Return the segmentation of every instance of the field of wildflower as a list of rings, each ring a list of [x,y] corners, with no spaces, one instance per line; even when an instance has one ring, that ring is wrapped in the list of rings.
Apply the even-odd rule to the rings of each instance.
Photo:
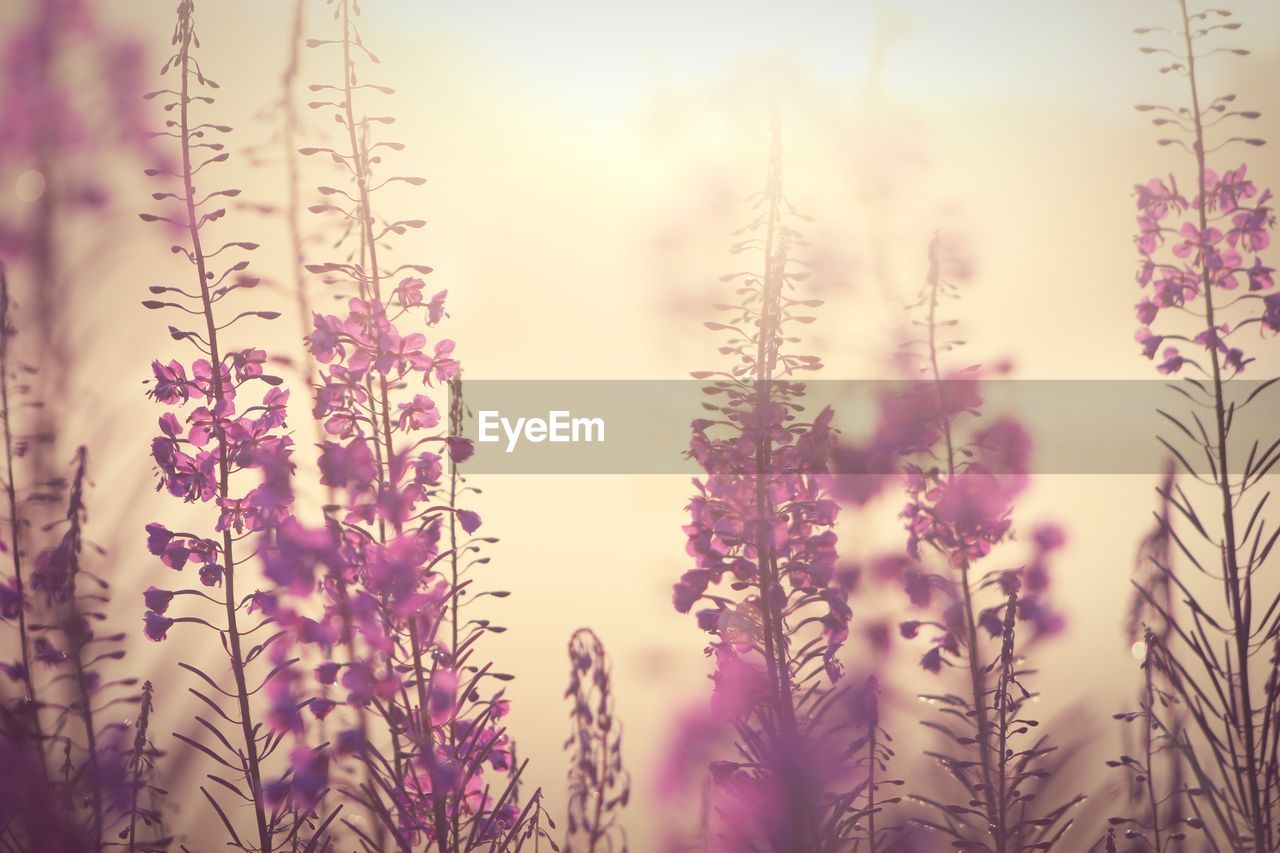
[[[1280,846],[1280,510],[1269,500],[1280,466],[1280,306],[1274,250],[1280,8],[1268,1],[892,2],[451,4],[397,0],[8,0],[0,20],[0,851],[578,851],[588,853],[1274,852]],[[609,394],[600,469],[520,466],[517,442],[489,455],[474,401],[522,384],[546,414],[586,379]]]

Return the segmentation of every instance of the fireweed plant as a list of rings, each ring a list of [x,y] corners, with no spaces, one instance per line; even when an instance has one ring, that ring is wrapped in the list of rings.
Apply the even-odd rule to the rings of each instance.
[[[1280,834],[1280,596],[1256,585],[1279,534],[1267,528],[1263,479],[1280,459],[1280,441],[1264,447],[1232,433],[1238,414],[1266,399],[1273,381],[1233,394],[1252,358],[1244,349],[1247,337],[1280,331],[1280,296],[1274,291],[1274,271],[1261,259],[1275,224],[1270,190],[1260,190],[1247,176],[1246,163],[1219,172],[1209,162],[1240,145],[1262,146],[1262,139],[1237,135],[1239,126],[1260,114],[1237,108],[1233,93],[1210,98],[1200,87],[1199,64],[1217,54],[1244,55],[1249,51],[1223,44],[1223,37],[1240,28],[1226,9],[1194,10],[1179,0],[1174,27],[1138,30],[1155,41],[1141,52],[1166,57],[1161,72],[1185,79],[1187,100],[1182,106],[1140,105],[1167,135],[1158,144],[1186,150],[1192,161],[1188,177],[1155,178],[1137,187],[1139,272],[1138,342],[1161,374],[1183,377],[1175,385],[1181,408],[1162,412],[1176,431],[1160,439],[1179,462],[1178,476],[1160,489],[1177,524],[1166,523],[1179,560],[1191,566],[1181,574],[1152,554],[1157,577],[1178,591],[1172,604],[1153,584],[1138,587],[1169,632],[1148,630],[1145,675],[1155,681],[1142,720],[1167,739],[1173,736],[1172,714],[1186,718],[1175,743],[1190,786],[1184,793],[1193,826],[1206,825],[1207,842],[1216,850],[1275,850]],[[1125,829],[1159,851],[1173,843],[1183,827],[1160,823],[1152,811]]]
[[[14,573],[0,595],[0,617],[16,623],[20,659],[0,666],[22,689],[18,701],[0,703],[0,745],[6,766],[24,775],[6,781],[0,796],[11,808],[0,808],[0,841],[16,849],[100,850],[113,844],[112,830],[123,825],[116,838],[130,838],[135,850],[164,844],[157,812],[133,796],[133,791],[154,792],[149,773],[128,771],[138,743],[129,744],[127,708],[143,703],[134,679],[113,677],[112,664],[123,658],[125,634],[103,632],[111,605],[109,584],[84,565],[85,488],[87,481],[87,450],[78,450],[72,476],[21,490],[16,479],[14,461],[28,443],[13,430],[8,340],[13,334],[7,280],[0,269],[0,320],[5,342],[0,351],[0,402],[6,426],[6,489],[11,517],[5,543],[12,556]],[[66,513],[40,531],[56,542],[26,561],[32,538],[27,510],[32,503],[46,505],[65,494]],[[153,756],[144,720],[137,727],[146,755]],[[139,824],[154,842],[145,842],[135,829]]]
[[[340,66],[338,83],[312,85],[312,109],[331,113],[343,131],[343,148],[301,148],[301,155],[327,155],[349,177],[347,187],[319,187],[331,203],[312,205],[311,212],[339,220],[348,251],[343,260],[306,265],[346,301],[342,315],[315,313],[307,345],[319,368],[314,413],[326,431],[318,462],[322,481],[339,499],[319,527],[290,516],[272,524],[272,542],[263,549],[264,572],[274,586],[259,602],[289,634],[271,656],[283,662],[294,654],[318,658],[311,676],[295,669],[269,686],[272,729],[300,736],[310,718],[324,720],[334,713],[336,731],[325,745],[295,748],[290,772],[270,785],[273,797],[306,811],[333,789],[344,812],[328,811],[365,849],[434,850],[518,849],[531,838],[545,836],[540,791],[519,802],[518,785],[525,764],[515,765],[504,719],[510,707],[498,685],[512,677],[474,659],[481,638],[504,629],[463,609],[481,596],[506,596],[503,592],[475,593],[468,572],[489,559],[480,555],[479,515],[457,505],[465,487],[457,466],[472,454],[470,442],[458,436],[463,404],[453,341],[441,337],[431,346],[419,328],[435,327],[445,316],[445,291],[425,295],[425,264],[387,265],[390,238],[426,224],[421,220],[383,221],[372,207],[376,191],[391,183],[423,184],[418,177],[374,178],[384,151],[402,150],[400,142],[370,141],[369,126],[394,123],[390,115],[362,116],[356,102],[369,91],[390,95],[392,90],[360,81],[357,60],[378,61],[359,36],[357,3],[339,0],[330,4],[339,28],[337,39],[307,39],[306,46],[332,52]],[[455,387],[446,431],[434,397],[452,382]]]
[[[1065,542],[1061,529],[1048,523],[1033,531],[1030,560],[1020,568],[986,567],[994,548],[1013,538],[1013,501],[1027,487],[1030,441],[1021,425],[1009,418],[983,419],[979,368],[951,371],[944,362],[962,342],[954,338],[956,322],[943,317],[944,300],[958,298],[959,286],[946,275],[948,251],[937,236],[930,245],[928,274],[915,309],[923,315],[912,323],[922,335],[902,347],[903,362],[915,365],[925,377],[881,398],[880,422],[865,446],[839,447],[833,456],[839,495],[858,504],[882,487],[873,472],[888,470],[892,459],[903,456],[908,502],[903,512],[908,534],[906,553],[895,568],[912,605],[925,610],[925,617],[903,621],[898,629],[905,639],[927,638],[929,645],[919,664],[933,675],[954,668],[963,674],[963,689],[920,697],[927,705],[939,707],[941,719],[921,722],[943,738],[946,748],[929,753],[965,794],[958,802],[913,785],[910,797],[931,811],[912,819],[960,849],[1005,853],[1052,848],[1072,824],[1068,812],[1083,796],[1055,806],[1042,802],[1056,763],[1054,748],[1025,714],[1035,694],[1026,686],[1032,673],[1024,661],[1025,648],[1038,637],[1056,631],[1061,621],[1048,605],[1049,557]]]
[[[110,846],[126,846],[132,850],[165,849],[169,841],[163,834],[162,817],[152,804],[152,794],[164,794],[152,781],[148,763],[158,754],[148,737],[151,698],[149,685],[140,693],[136,677],[113,677],[108,667],[125,657],[123,632],[102,633],[111,603],[110,586],[83,562],[86,549],[102,554],[85,539],[88,449],[79,448],[67,492],[66,512],[57,544],[38,554],[30,582],[33,593],[44,598],[45,612],[57,618],[55,622],[32,625],[38,657],[58,673],[48,684],[60,697],[45,700],[53,721],[48,736],[56,745],[56,752],[62,756],[55,783],[67,807],[62,818],[70,824],[84,849],[101,850]],[[138,725],[119,717],[137,707]]]
[[[566,695],[571,704],[570,718],[574,729],[563,746],[571,755],[565,850],[593,853],[628,849],[625,830],[618,821],[630,797],[630,775],[624,767],[622,756],[622,726],[615,716],[611,667],[602,642],[593,631],[582,627],[573,634],[569,643],[570,677]]]
[[[227,672],[211,674],[188,662],[178,664],[200,680],[200,687],[189,689],[207,708],[195,716],[203,739],[181,733],[174,736],[205,755],[217,768],[201,792],[219,816],[234,847],[272,851],[281,835],[297,833],[291,816],[267,803],[262,763],[282,744],[282,733],[265,726],[254,700],[265,685],[288,670],[288,660],[264,669],[264,653],[281,635],[257,596],[237,592],[236,581],[254,545],[254,532],[272,527],[286,511],[292,499],[288,481],[290,439],[281,433],[288,396],[277,378],[263,372],[267,353],[257,348],[232,349],[225,340],[227,331],[247,319],[275,319],[276,312],[228,308],[223,302],[258,283],[244,274],[248,261],[226,259],[223,253],[254,250],[252,242],[209,243],[211,226],[226,215],[219,201],[240,194],[238,189],[197,190],[196,180],[209,168],[229,159],[221,140],[231,128],[195,119],[195,110],[210,103],[217,84],[205,74],[194,52],[199,46],[192,1],[178,4],[172,54],[161,69],[174,86],[154,92],[170,115],[160,136],[174,139],[180,155],[178,170],[152,169],[148,173],[177,180],[175,190],[154,193],[155,200],[172,204],[165,214],[143,213],[142,219],[184,234],[187,243],[172,247],[193,266],[195,281],[191,289],[157,284],[150,292],[165,299],[143,302],[148,309],[174,311],[200,321],[197,331],[170,325],[170,337],[197,350],[193,362],[155,361],[149,395],[169,410],[159,419],[160,433],[151,444],[162,490],[183,501],[208,506],[208,527],[198,531],[173,530],[158,521],[147,526],[147,548],[174,572],[194,568],[200,586],[173,590],[151,588],[145,595],[145,633],[150,640],[163,641],[177,622],[213,631],[227,657]],[[204,615],[174,615],[170,609],[177,596],[208,607]],[[232,818],[248,815],[247,827]]]
[[[674,605],[680,613],[696,612],[698,626],[712,637],[706,653],[714,660],[712,712],[734,731],[736,757],[711,762],[706,837],[715,849],[844,849],[854,830],[854,772],[841,702],[845,697],[837,654],[846,637],[850,613],[847,590],[836,573],[836,503],[825,494],[820,478],[831,446],[830,409],[804,420],[803,385],[794,376],[821,367],[817,357],[784,352],[787,328],[814,319],[804,311],[819,303],[791,295],[805,274],[789,253],[804,240],[792,224],[799,217],[782,193],[781,129],[775,113],[767,183],[750,201],[758,212],[732,248],[735,253],[759,253],[763,269],[730,274],[723,280],[738,281],[738,304],[721,306],[727,319],[705,325],[730,335],[720,351],[735,362],[729,370],[694,373],[696,379],[712,380],[706,387],[708,417],[694,421],[690,455],[704,469],[689,507],[687,552],[694,563],[674,587]]]
[[[23,385],[13,385],[19,378],[11,344],[16,332],[12,317],[13,304],[6,269],[0,265],[0,410],[5,432],[5,492],[7,516],[3,540],[11,560],[10,575],[0,587],[0,613],[6,622],[12,622],[17,635],[18,659],[0,663],[5,675],[19,686],[21,694],[17,701],[5,707],[7,728],[17,725],[21,732],[8,731],[25,744],[39,744],[43,739],[39,710],[38,683],[32,665],[32,633],[29,627],[28,611],[31,605],[27,591],[30,568],[25,564],[26,521],[24,512],[26,493],[18,484],[18,460],[26,452],[27,438],[16,431],[16,411]]]

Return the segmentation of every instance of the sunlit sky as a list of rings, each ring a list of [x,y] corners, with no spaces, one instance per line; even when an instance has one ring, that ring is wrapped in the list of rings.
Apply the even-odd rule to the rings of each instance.
[[[742,62],[788,57],[824,83],[863,80],[889,46],[882,74],[896,96],[939,103],[955,99],[965,102],[1015,101],[1120,110],[1125,106],[1101,95],[1117,83],[1117,75],[1144,67],[1134,49],[1133,27],[1161,23],[1174,5],[1159,0],[1020,3],[1000,0],[959,3],[924,0],[842,3],[806,0],[784,4],[716,0],[694,3],[665,0],[640,4],[574,2],[454,4],[441,5],[397,0],[404,26],[397,28],[402,38],[413,39],[426,32],[457,39],[496,74],[508,72],[526,88],[541,91],[548,102],[589,111],[600,120],[619,120],[630,114],[655,86],[694,87],[714,82]],[[1280,16],[1275,4],[1255,1],[1236,5],[1240,17],[1262,32],[1274,27]]]

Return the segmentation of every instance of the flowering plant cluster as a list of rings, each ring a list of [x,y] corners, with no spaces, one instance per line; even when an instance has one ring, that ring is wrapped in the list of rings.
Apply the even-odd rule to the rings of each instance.
[[[929,639],[919,665],[935,676],[954,666],[965,674],[963,690],[927,694],[921,698],[945,711],[944,719],[922,721],[944,738],[945,749],[931,753],[965,791],[965,800],[953,803],[932,793],[916,792],[913,798],[933,809],[911,821],[952,839],[957,847],[996,851],[1038,849],[1055,844],[1072,824],[1067,812],[1082,796],[1054,808],[1035,801],[1054,769],[1048,758],[1054,750],[1044,736],[1020,743],[1036,721],[1025,718],[1024,704],[1035,695],[1024,685],[1030,672],[1022,661],[1028,641],[1058,631],[1062,621],[1048,602],[1050,556],[1066,542],[1058,526],[1044,523],[1033,532],[1029,560],[1019,567],[984,568],[997,559],[996,549],[1014,537],[1014,502],[1029,483],[1031,441],[1020,423],[1010,418],[983,420],[982,374],[976,366],[948,373],[942,361],[962,343],[943,334],[955,324],[940,317],[942,300],[957,297],[959,285],[948,276],[950,251],[940,235],[930,245],[928,273],[916,307],[924,312],[922,339],[909,341],[900,351],[905,360],[915,357],[926,378],[893,385],[879,400],[880,420],[865,443],[843,442],[832,455],[837,495],[858,506],[886,489],[893,459],[899,460],[907,502],[901,513],[907,532],[904,552],[876,560],[876,574],[897,579],[919,616],[900,622],[899,633],[905,640]]]
[[[294,0],[292,44],[282,82],[289,246],[305,381],[290,390],[277,368],[292,363],[288,341],[263,348],[261,322],[278,320],[246,258],[259,244],[220,235],[243,192],[212,181],[229,155],[231,127],[205,119],[219,87],[202,66],[195,0],[180,0],[160,90],[135,98],[139,50],[100,27],[82,0],[31,0],[35,13],[6,40],[11,81],[0,81],[0,168],[25,170],[14,189],[29,207],[0,219],[0,423],[3,427],[0,629],[13,640],[0,665],[0,849],[56,851],[204,849],[216,843],[247,851],[624,851],[634,783],[621,749],[626,692],[596,631],[579,628],[568,640],[569,738],[562,830],[512,736],[509,674],[488,658],[489,637],[507,630],[480,610],[509,593],[481,587],[494,539],[472,496],[460,350],[446,332],[450,297],[423,263],[399,263],[398,238],[426,227],[425,219],[388,217],[382,189],[422,186],[424,178],[384,172],[404,145],[374,132],[396,118],[366,111],[366,100],[395,93],[363,76],[378,59],[363,38],[359,0],[326,0],[331,33],[306,39],[305,0]],[[1242,378],[1267,363],[1260,345],[1280,331],[1280,294],[1266,256],[1276,222],[1271,197],[1243,163],[1213,164],[1219,150],[1264,140],[1221,132],[1260,117],[1228,95],[1204,99],[1199,66],[1213,54],[1246,55],[1217,41],[1240,28],[1229,11],[1176,1],[1178,26],[1138,31],[1171,42],[1142,48],[1187,85],[1187,106],[1139,106],[1194,164],[1137,186],[1138,344],[1184,405],[1164,412],[1169,469],[1158,485],[1154,528],[1142,539],[1125,626],[1135,666],[1136,708],[1118,713],[1125,748],[1107,765],[1123,774],[1128,798],[1088,810],[1072,772],[1060,728],[1037,721],[1031,656],[1068,624],[1055,607],[1053,573],[1068,540],[1058,523],[1020,524],[1032,478],[1033,440],[1018,420],[992,415],[988,380],[1007,371],[952,366],[957,322],[941,316],[969,268],[936,236],[899,363],[912,374],[877,398],[867,440],[841,435],[839,412],[811,404],[819,358],[791,351],[821,301],[802,296],[801,217],[783,192],[781,119],[773,112],[767,181],[731,251],[756,261],[723,278],[736,292],[714,323],[726,368],[695,373],[705,397],[686,455],[700,467],[683,530],[687,560],[671,590],[671,605],[699,628],[713,686],[679,721],[657,793],[699,805],[694,846],[705,851],[982,851],[1231,849],[1247,853],[1280,850],[1280,598],[1265,572],[1280,537],[1265,512],[1280,441],[1242,439],[1239,416],[1266,404],[1276,381]],[[107,576],[111,554],[89,539],[89,448],[76,450],[69,476],[52,463],[65,380],[21,363],[11,272],[34,294],[31,347],[58,364],[69,345],[60,232],[108,201],[93,114],[61,76],[73,46],[93,41],[112,70],[102,127],[153,159],[154,207],[140,218],[163,229],[186,281],[151,285],[143,308],[166,315],[171,348],[151,361],[145,392],[161,409],[149,445],[156,486],[172,510],[133,530],[153,558],[133,633],[187,674],[192,713],[163,752],[153,734],[167,682],[133,674]],[[907,681],[925,682],[922,755],[938,772],[913,775],[893,737]],[[841,555],[874,540],[847,533],[887,493],[894,550],[858,564]],[[306,106],[337,130],[305,148],[294,96],[301,69],[332,63]],[[310,211],[328,249],[316,260],[300,219],[304,163],[329,167]],[[881,606],[859,584],[886,580],[898,605]],[[670,820],[671,849],[691,849],[686,825]],[[890,665],[903,643],[914,649],[908,678]],[[144,99],[162,110],[158,132],[145,134]],[[189,636],[217,639],[199,660]],[[314,442],[294,443],[300,413]],[[217,843],[191,835],[219,826]],[[187,799],[211,810],[190,819]]]
[[[317,450],[320,480],[334,500],[318,525],[294,514],[273,518],[260,554],[270,587],[254,600],[284,633],[269,655],[282,674],[267,687],[269,727],[296,740],[287,769],[267,786],[270,799],[330,822],[338,813],[327,801],[344,800],[364,811],[367,819],[337,818],[347,829],[373,849],[503,849],[543,832],[540,792],[521,800],[521,772],[505,723],[510,704],[493,685],[511,677],[476,661],[478,641],[499,626],[463,615],[476,594],[468,570],[482,564],[479,514],[461,506],[462,480],[459,467],[472,453],[469,441],[460,437],[462,409],[460,370],[449,338],[428,342],[426,332],[446,318],[444,290],[428,295],[423,278],[432,268],[415,263],[390,269],[383,259],[391,236],[423,225],[419,219],[382,224],[373,211],[375,191],[391,182],[422,184],[421,178],[397,177],[374,182],[375,149],[399,143],[370,143],[356,103],[364,87],[357,83],[353,51],[366,51],[357,28],[358,6],[337,0],[340,39],[308,41],[314,48],[340,48],[342,82],[311,89],[338,92],[338,100],[313,102],[312,108],[332,112],[347,134],[346,150],[305,148],[302,155],[327,154],[347,172],[351,191],[321,186],[322,195],[349,202],[315,205],[312,212],[340,216],[353,247],[347,260],[305,266],[341,293],[346,309],[340,314],[314,313],[306,344],[317,369],[312,412],[325,437]],[[306,744],[311,729],[324,725],[328,743]],[[434,397],[448,388],[452,393],[447,418]],[[309,673],[291,661],[314,659]]]
[[[175,77],[174,87],[151,93],[167,99],[166,110],[176,114],[159,136],[175,139],[180,158],[177,173],[158,167],[147,173],[177,180],[177,190],[155,193],[156,200],[171,202],[172,211],[142,214],[141,218],[184,233],[186,243],[173,249],[190,263],[195,280],[191,289],[170,285],[150,286],[154,298],[143,303],[148,309],[175,311],[204,320],[197,331],[170,325],[170,337],[191,346],[198,354],[192,361],[154,361],[149,395],[166,408],[150,448],[158,474],[157,488],[182,501],[206,507],[204,527],[194,530],[174,529],[160,521],[147,525],[147,547],[169,570],[195,575],[199,585],[173,590],[153,586],[144,594],[146,637],[162,642],[176,623],[190,623],[215,632],[227,656],[227,674],[220,678],[186,661],[179,664],[233,704],[229,713],[216,698],[197,692],[215,713],[214,722],[195,717],[214,739],[206,742],[184,734],[174,735],[231,772],[232,780],[213,773],[209,777],[253,808],[253,835],[260,850],[271,850],[278,835],[297,832],[290,814],[271,810],[265,795],[263,765],[282,741],[262,726],[252,698],[286,667],[259,672],[264,653],[276,637],[269,616],[256,615],[255,596],[237,591],[236,580],[249,565],[250,539],[285,517],[293,498],[288,479],[292,441],[283,431],[288,393],[280,388],[281,380],[265,371],[267,352],[255,347],[227,347],[225,331],[251,319],[275,320],[278,312],[248,309],[229,316],[225,302],[259,283],[247,274],[248,260],[228,260],[224,253],[252,252],[258,244],[237,240],[210,247],[210,225],[226,217],[222,200],[240,195],[237,188],[198,191],[195,176],[230,157],[217,139],[231,128],[194,119],[193,108],[214,98],[195,92],[217,88],[193,53],[198,44],[193,1],[179,3],[171,54],[161,73]],[[210,608],[198,615],[182,615],[171,609],[178,595]],[[241,838],[226,810],[209,791],[205,792],[233,839]]]
[[[1250,179],[1246,163],[1222,171],[1211,166],[1211,156],[1225,147],[1264,145],[1262,138],[1227,134],[1261,114],[1237,107],[1235,94],[1203,97],[1200,66],[1211,54],[1245,55],[1249,51],[1220,45],[1221,36],[1241,28],[1228,9],[1193,10],[1181,0],[1174,28],[1141,28],[1137,33],[1170,41],[1142,47],[1144,53],[1173,57],[1160,70],[1185,79],[1187,100],[1183,106],[1140,105],[1167,136],[1159,145],[1189,152],[1193,161],[1189,178],[1156,178],[1137,186],[1139,281],[1146,294],[1138,306],[1138,340],[1161,374],[1183,376],[1176,388],[1182,408],[1162,412],[1176,431],[1159,438],[1177,463],[1157,489],[1161,504],[1156,530],[1146,539],[1130,630],[1142,661],[1143,683],[1137,710],[1116,715],[1118,720],[1140,726],[1139,751],[1110,763],[1128,775],[1133,809],[1111,821],[1152,850],[1176,849],[1193,829],[1239,850],[1260,851],[1276,847],[1280,749],[1274,734],[1280,708],[1280,659],[1273,641],[1280,633],[1280,596],[1257,585],[1277,536],[1267,530],[1265,477],[1280,459],[1278,448],[1238,434],[1237,417],[1269,403],[1273,381],[1247,382],[1239,377],[1256,358],[1246,350],[1248,336],[1267,339],[1280,329],[1280,294],[1275,293],[1274,269],[1263,258],[1276,223],[1271,193]]]
[[[1147,292],[1135,308],[1141,325],[1135,336],[1147,358],[1160,360],[1156,368],[1163,374],[1176,374],[1189,365],[1204,375],[1212,372],[1201,353],[1215,353],[1223,369],[1234,375],[1243,372],[1251,359],[1240,345],[1242,332],[1254,325],[1271,332],[1280,331],[1280,293],[1273,293],[1275,269],[1265,265],[1260,253],[1269,246],[1275,222],[1270,189],[1259,190],[1248,176],[1246,163],[1221,175],[1205,166],[1200,187],[1189,199],[1179,190],[1176,177],[1156,178],[1136,187],[1139,235],[1135,240],[1142,260],[1136,279]],[[1225,320],[1225,312],[1238,306],[1242,317],[1235,322],[1213,323],[1189,334],[1177,330],[1186,325],[1170,321],[1174,331],[1158,335],[1151,328],[1162,312],[1185,314],[1216,301],[1202,310]],[[1227,107],[1231,99],[1222,99],[1210,108]]]
[[[821,303],[793,296],[796,283],[805,279],[789,249],[801,236],[791,223],[797,217],[782,193],[780,127],[775,114],[769,176],[765,189],[754,200],[759,213],[733,251],[760,251],[765,271],[725,276],[739,282],[740,305],[728,308],[730,319],[706,325],[732,335],[722,350],[738,361],[729,371],[696,373],[694,377],[712,381],[706,388],[712,417],[694,420],[690,456],[706,471],[689,506],[687,553],[695,562],[674,587],[673,602],[679,612],[696,611],[698,626],[712,637],[706,653],[715,660],[713,710],[715,717],[738,730],[739,761],[719,760],[710,773],[724,820],[721,830],[710,830],[726,847],[766,843],[775,847],[807,846],[844,837],[850,828],[838,819],[848,807],[844,759],[816,760],[841,737],[845,722],[827,699],[844,674],[837,655],[849,632],[849,589],[836,570],[836,502],[826,494],[823,479],[833,437],[830,408],[808,421],[803,418],[804,387],[794,376],[821,367],[818,358],[783,351],[787,326],[814,319],[802,312]]]

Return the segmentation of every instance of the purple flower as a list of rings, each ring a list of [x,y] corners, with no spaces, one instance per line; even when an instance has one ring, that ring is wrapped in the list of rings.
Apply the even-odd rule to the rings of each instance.
[[[712,633],[718,630],[721,611],[717,608],[704,608],[697,612],[696,617],[698,626],[701,630]],[[686,610],[681,612],[687,612],[687,608]]]
[[[210,588],[218,586],[222,583],[223,567],[217,563],[206,563],[200,566],[198,574],[201,584]]]
[[[426,283],[420,278],[414,277],[404,279],[398,284],[392,293],[392,297],[402,308],[406,309],[423,304],[423,291]]]
[[[1147,359],[1152,359],[1164,340],[1163,336],[1154,335],[1149,328],[1144,327],[1139,329],[1135,336],[1135,340],[1142,345],[1143,354]]]
[[[1280,331],[1280,294],[1272,294],[1264,298],[1264,312],[1261,319],[1264,326],[1273,331]]]
[[[377,466],[372,453],[366,441],[362,438],[356,438],[345,445],[329,442],[323,443],[319,463],[323,484],[341,488],[348,488],[362,491],[369,488],[375,481],[378,475]]]
[[[174,620],[149,610],[144,617],[144,632],[148,639],[158,642],[166,639],[169,628],[174,624]]]
[[[433,326],[440,322],[443,317],[447,316],[445,312],[445,302],[448,290],[442,290],[434,294],[427,306],[428,312],[428,324]]]
[[[67,660],[66,653],[58,649],[46,637],[37,637],[33,645],[34,654],[37,660],[49,666],[59,666]]]
[[[264,350],[252,348],[237,352],[233,352],[230,356],[235,377],[237,381],[242,382],[247,379],[257,377],[263,374],[262,368],[268,356]]]
[[[185,403],[190,397],[190,384],[186,377],[183,366],[177,360],[171,360],[168,365],[163,365],[158,361],[152,361],[152,369],[155,381],[151,393],[159,402],[166,404]]]
[[[311,700],[309,707],[312,713],[316,718],[321,720],[325,719],[336,706],[335,702],[329,699],[321,697],[318,697]]]
[[[460,374],[460,364],[450,356],[456,345],[452,340],[442,340],[437,343],[434,349],[434,354],[429,360],[427,365],[424,369],[424,382],[429,384],[432,377],[437,381],[442,382],[457,378]]]
[[[159,589],[153,586],[147,589],[144,593],[144,603],[150,614],[164,614],[167,610],[174,596],[172,591]]]
[[[450,436],[446,438],[449,457],[455,463],[461,463],[471,458],[474,452],[474,445],[470,439],[457,436]]]
[[[315,667],[315,674],[317,681],[322,684],[331,685],[335,684],[340,666],[337,662],[328,661],[320,664]]]
[[[434,401],[425,395],[415,395],[411,402],[399,404],[398,428],[402,431],[407,431],[413,429],[428,429],[437,426],[440,422],[440,414]]]
[[[1164,360],[1157,368],[1160,373],[1168,375],[1169,374],[1177,373],[1188,360],[1180,355],[1179,350],[1175,347],[1169,347],[1164,350],[1163,356]]]
[[[16,578],[0,586],[0,618],[7,619],[16,619],[24,605],[23,598],[17,587]]]
[[[338,317],[331,315],[323,315],[316,313],[313,317],[313,333],[307,337],[310,352],[320,363],[327,364],[333,361],[335,357],[340,357],[344,354],[342,342],[345,336],[345,330],[342,322]]]
[[[148,551],[155,556],[159,556],[165,553],[174,536],[175,535],[162,525],[157,523],[150,523],[146,525]]]

